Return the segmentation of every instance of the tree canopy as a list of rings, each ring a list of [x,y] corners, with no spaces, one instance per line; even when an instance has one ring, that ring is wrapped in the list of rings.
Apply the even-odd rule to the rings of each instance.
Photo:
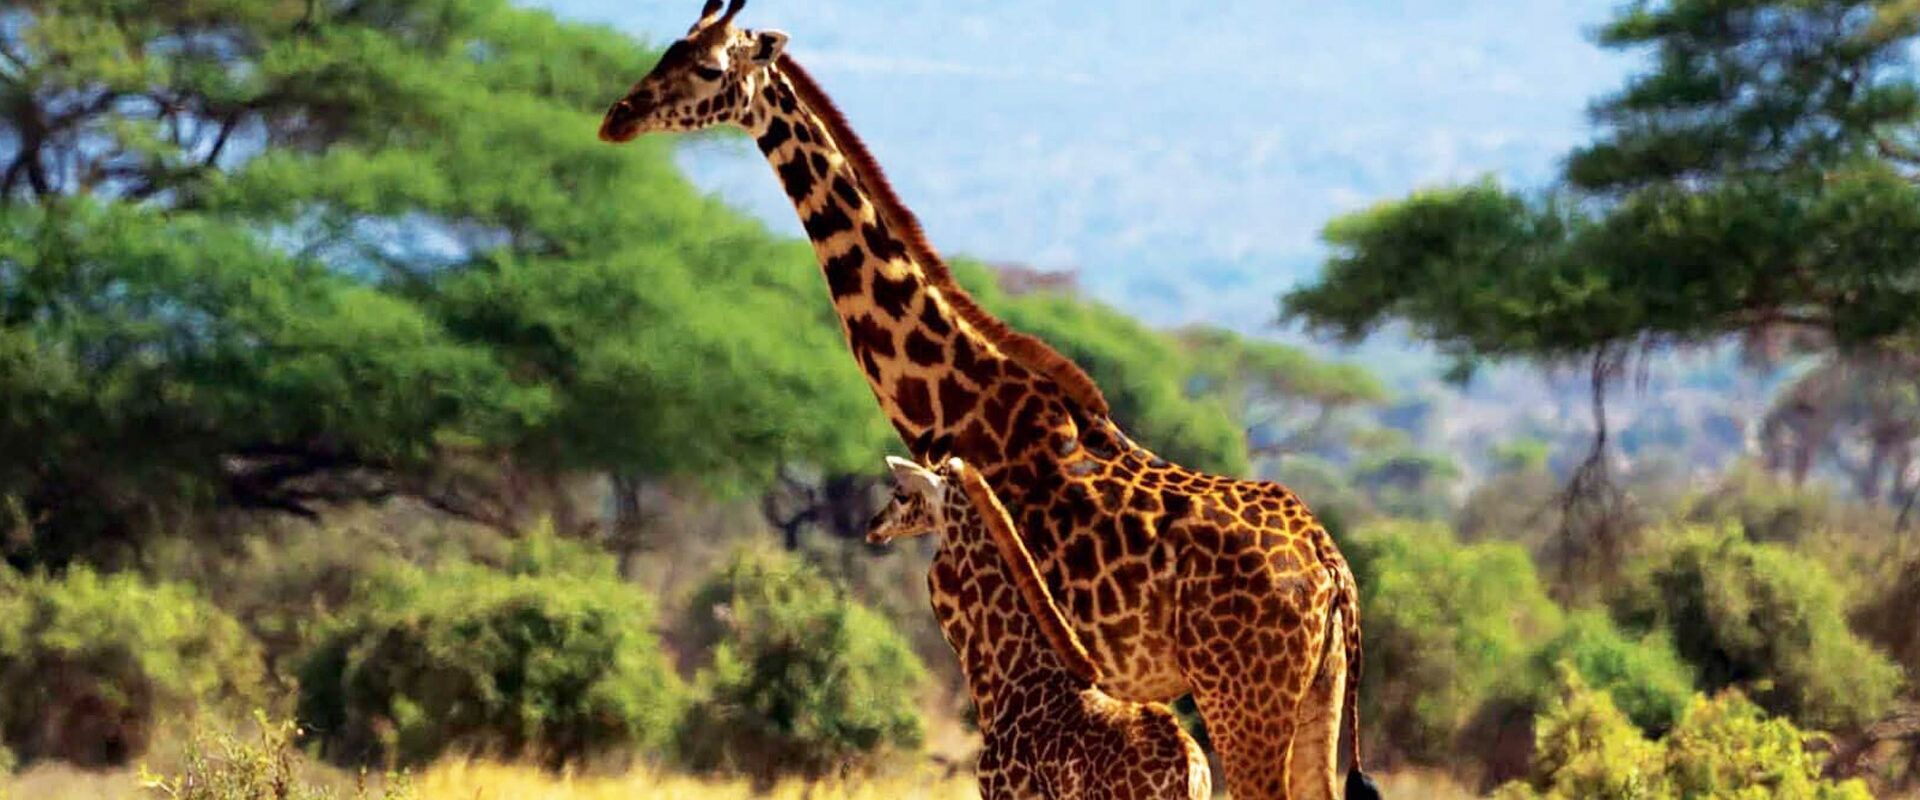
[[[1563,186],[1536,192],[1514,191],[1489,182],[1426,191],[1336,220],[1323,233],[1333,252],[1323,278],[1284,297],[1284,315],[1351,339],[1396,320],[1463,360],[1511,357],[1559,359],[1613,346],[1710,343],[1731,335],[1791,328],[1815,333],[1823,347],[1910,339],[1920,331],[1920,188],[1912,182],[1910,141],[1920,112],[1920,86],[1903,66],[1920,22],[1920,7],[1886,0],[1644,0],[1629,6],[1599,32],[1601,45],[1650,52],[1650,67],[1593,108],[1598,138],[1568,155]]]
[[[751,484],[788,459],[853,470],[878,453],[884,434],[820,300],[807,249],[776,237],[687,184],[660,143],[610,149],[592,136],[599,107],[651,62],[651,53],[622,36],[488,0],[119,3],[49,0],[11,6],[0,20],[0,228],[0,444],[9,454],[0,477],[20,547],[46,549],[48,531],[98,536],[181,496],[215,504],[307,510],[313,501],[417,491],[457,508],[433,466],[458,452],[527,470],[590,469]]]

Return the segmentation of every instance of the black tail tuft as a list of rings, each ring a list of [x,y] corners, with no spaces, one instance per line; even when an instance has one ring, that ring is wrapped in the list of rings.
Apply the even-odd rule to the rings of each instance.
[[[1382,796],[1374,781],[1359,769],[1351,769],[1348,774],[1345,791],[1345,800],[1381,800]]]

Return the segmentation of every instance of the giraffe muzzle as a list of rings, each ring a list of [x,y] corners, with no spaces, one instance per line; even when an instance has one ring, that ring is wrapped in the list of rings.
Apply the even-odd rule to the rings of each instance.
[[[600,140],[611,143],[623,143],[633,139],[640,133],[640,122],[650,104],[644,102],[644,98],[639,102],[630,96],[619,101],[610,108],[605,117],[599,131]]]

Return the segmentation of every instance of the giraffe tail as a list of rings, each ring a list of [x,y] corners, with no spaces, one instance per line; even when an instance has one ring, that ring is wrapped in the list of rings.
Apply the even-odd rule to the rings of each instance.
[[[1341,601],[1346,607],[1344,616],[1348,631],[1345,638],[1348,651],[1343,717],[1350,729],[1350,768],[1347,776],[1344,794],[1345,800],[1381,800],[1382,796],[1376,784],[1362,769],[1361,738],[1358,697],[1363,655],[1359,617],[1358,591],[1349,570],[1342,565],[1344,576]]]

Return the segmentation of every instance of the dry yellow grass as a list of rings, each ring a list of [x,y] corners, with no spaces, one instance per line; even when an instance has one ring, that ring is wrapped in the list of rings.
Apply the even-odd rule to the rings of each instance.
[[[755,793],[747,782],[703,779],[643,768],[617,777],[566,776],[524,766],[452,759],[440,763],[413,777],[414,797],[418,800],[674,800],[973,800],[979,796],[969,773],[946,777],[933,767],[867,780],[813,784],[786,781],[766,793]],[[94,772],[49,765],[0,781],[0,800],[38,800],[45,797],[66,800],[149,800],[155,796],[140,789],[134,771]],[[1433,800],[1463,800],[1477,796],[1438,772],[1409,771],[1377,776],[1385,797]],[[346,789],[353,785],[349,775],[325,768],[313,768],[312,779]]]
[[[932,768],[873,779],[813,784],[786,781],[766,793],[756,793],[747,782],[710,780],[645,769],[614,777],[561,776],[530,767],[453,759],[437,764],[413,778],[415,800],[630,800],[637,797],[652,800],[934,800],[974,800],[979,796],[970,775],[943,777]],[[91,772],[60,766],[43,766],[13,777],[0,779],[0,800],[150,800],[154,795],[141,789],[134,771]],[[318,767],[311,777],[318,782],[348,789],[353,783],[347,775]]]
[[[971,800],[979,796],[970,776],[942,777],[930,770],[869,780],[813,784],[786,782],[761,795],[744,782],[707,780],[643,769],[614,778],[558,776],[522,767],[481,762],[453,761],[439,764],[415,778],[418,800],[624,800],[641,797],[663,800],[746,800],[750,798],[776,800]]]

